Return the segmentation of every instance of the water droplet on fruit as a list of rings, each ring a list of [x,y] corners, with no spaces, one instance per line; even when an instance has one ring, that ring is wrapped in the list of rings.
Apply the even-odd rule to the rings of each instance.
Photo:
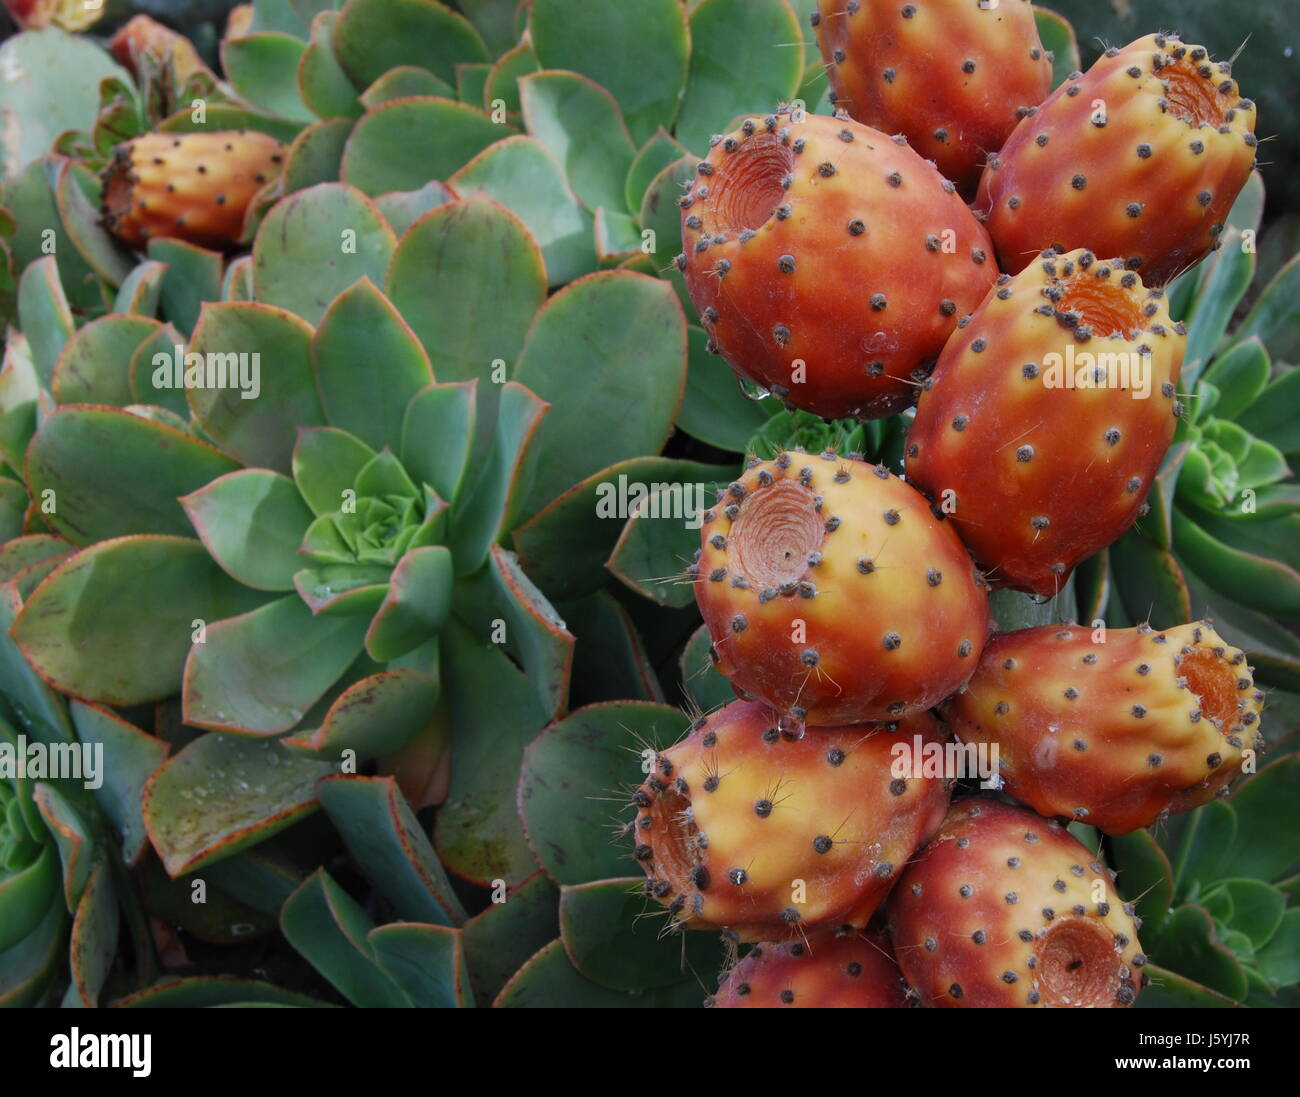
[[[804,736],[806,729],[806,721],[801,717],[790,714],[786,714],[781,717],[778,723],[778,727],[783,737],[788,740],[793,741],[801,740]]]
[[[772,395],[769,390],[747,378],[737,377],[738,386],[743,396],[747,399],[756,402],[767,398]]]

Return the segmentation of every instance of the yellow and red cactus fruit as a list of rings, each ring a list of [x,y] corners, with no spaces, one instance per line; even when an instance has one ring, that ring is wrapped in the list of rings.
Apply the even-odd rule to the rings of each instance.
[[[1247,757],[1262,747],[1258,725],[1264,696],[1256,687],[1244,653],[1224,641],[1207,622],[1157,631],[1148,626],[1096,634],[1083,627],[1045,626],[998,634],[990,641],[968,689],[953,699],[947,716],[962,742],[997,744],[1005,791],[1042,814],[1076,818],[1118,836],[1224,795]]]
[[[238,243],[249,204],[261,188],[280,172],[286,147],[274,138],[254,131],[240,130],[209,133],[150,133],[117,146],[102,178],[102,216],[104,225],[125,244],[142,250],[153,237],[169,237],[220,250]]]
[[[108,44],[109,52],[119,63],[134,75],[139,75],[140,59],[146,56],[156,66],[170,66],[177,84],[182,84],[196,72],[210,72],[194,45],[188,38],[144,14],[136,14],[116,32]]]
[[[1227,62],[1213,63],[1204,47],[1184,44],[1175,35],[1157,34],[1141,38],[1122,49],[1111,48],[1084,74],[1075,73],[1031,116],[1024,119],[985,170],[976,206],[985,215],[1004,270],[1021,271],[1042,249],[1088,248],[1099,254],[1122,256],[1128,269],[1140,270],[1148,285],[1162,285],[1216,247],[1234,200],[1250,175],[1256,154],[1255,104],[1241,97]]]
[[[1013,278],[1006,276],[951,339],[923,390],[905,448],[906,478],[947,513],[992,584],[1052,597],[1078,563],[1116,540],[1138,517],[1183,410],[1175,391],[1186,343],[1184,326],[1171,320],[1162,290],[1145,290],[1141,277],[1117,260],[1098,260],[1086,251],[1046,258]]]
[[[682,204],[684,252],[676,259],[709,336],[709,349],[721,354],[735,371],[792,404],[826,417],[882,418],[906,408],[960,316],[975,306],[998,275],[989,238],[948,181],[905,144],[851,120],[787,112],[748,119],[731,135],[716,138]]]
[[[1052,57],[1041,44],[1030,0],[1008,0],[993,6],[972,0],[821,0],[811,17],[830,80],[834,104],[859,121],[888,133],[903,133],[921,155],[934,161],[940,171],[964,190],[974,190],[988,157],[1000,149],[1019,121],[1049,95],[1052,83]]]
[[[887,937],[882,933],[829,932],[807,941],[758,944],[730,971],[710,1004],[717,1008],[905,1008],[909,1004],[902,978]]]
[[[691,571],[698,603],[711,637],[717,667],[740,690],[801,723],[835,725],[897,719],[930,708],[960,687],[974,670],[988,633],[987,589],[951,523],[937,520],[922,496],[882,466],[828,453],[814,457],[797,451],[752,464],[704,516],[701,552]]]
[[[654,758],[652,772],[633,795],[635,856],[647,875],[646,894],[667,907],[671,925],[698,929],[726,928],[743,941],[801,940],[815,927],[865,926],[911,857],[942,821],[949,799],[948,782],[939,777],[913,775],[925,772],[919,762],[898,768],[897,742],[915,754],[915,744],[943,744],[949,737],[927,712],[898,724],[812,728],[800,739],[782,733],[774,713],[758,703],[738,700],[695,722],[688,737]]]
[[[938,833],[902,876],[888,903],[889,928],[898,962],[921,1006],[991,1008],[1018,1007],[1119,1007],[1131,1005],[1147,980],[1137,932],[1140,922],[1112,886],[1114,874],[1060,824],[1021,808],[985,798],[955,801]]]

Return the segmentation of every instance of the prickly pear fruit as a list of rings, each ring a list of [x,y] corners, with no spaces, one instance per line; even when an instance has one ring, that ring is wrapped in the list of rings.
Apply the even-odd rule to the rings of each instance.
[[[141,58],[147,57],[154,66],[170,66],[177,84],[182,84],[196,72],[210,72],[192,42],[184,36],[144,14],[137,14],[120,28],[108,43],[109,53],[124,67],[134,75],[139,75]]]
[[[1156,34],[1141,38],[1123,49],[1110,48],[1085,74],[1075,74],[1019,125],[983,174],[976,206],[984,214],[1004,270],[1021,271],[1039,251],[1055,245],[1060,250],[1087,247],[1099,254],[1123,256],[1128,269],[1140,270],[1148,285],[1162,285],[1215,247],[1237,194],[1248,179],[1256,155],[1255,106],[1240,95],[1227,62],[1212,64],[1204,47],[1183,44],[1175,35]]]
[[[729,973],[710,1004],[718,1008],[905,1008],[908,1004],[901,974],[886,936],[880,933],[830,932],[807,941],[757,944]]]
[[[983,6],[972,0],[919,0],[906,4],[893,0],[820,0],[812,19],[831,83],[833,102],[859,121],[888,133],[903,133],[917,151],[963,189],[974,189],[988,156],[1000,149],[1018,121],[1047,97],[1052,85],[1052,57],[1043,47],[1029,0],[1008,0],[996,6]]]
[[[1146,980],[1137,932],[1140,923],[1114,890],[1112,873],[1058,822],[1045,820],[1024,808],[982,798],[955,802],[936,836],[907,869],[888,901],[889,929],[900,967],[923,1007],[1110,1007],[1131,1005]]]
[[[1137,518],[1183,411],[1175,390],[1185,346],[1184,327],[1171,321],[1162,292],[1145,290],[1138,274],[1082,251],[1048,258],[1000,284],[951,339],[923,390],[905,448],[906,478],[950,515],[968,548],[994,585],[1054,596],[1076,564],[1117,539]]]
[[[682,203],[684,251],[677,260],[711,343],[736,371],[794,405],[827,417],[879,418],[905,409],[959,317],[975,305],[997,275],[988,237],[947,180],[898,139],[846,119],[787,112],[747,120],[732,135],[717,138]]]
[[[271,136],[251,131],[240,130],[209,133],[152,133],[116,146],[112,160],[103,173],[102,212],[104,225],[127,245],[142,250],[151,237],[172,237],[210,248],[227,248],[238,241],[248,205],[260,189],[280,171],[285,147]]]
[[[931,714],[923,713],[893,728],[885,725],[811,729],[799,740],[783,735],[771,710],[755,702],[736,701],[695,722],[688,737],[652,759],[652,772],[632,796],[638,812],[633,827],[635,855],[647,874],[646,893],[667,907],[672,926],[707,929],[726,927],[743,941],[801,938],[818,925],[864,927],[912,855],[941,823],[949,799],[948,782],[939,777],[895,777],[895,742],[943,743],[947,737]]]
[[[797,451],[752,464],[704,516],[701,553],[692,569],[697,601],[710,632],[717,667],[737,688],[798,722],[833,725],[895,719],[928,709],[953,692],[972,674],[988,631],[987,589],[951,524],[935,519],[922,496],[883,467],[829,453],[814,457]]]
[[[1258,732],[1263,695],[1255,686],[1243,652],[1227,644],[1207,622],[1156,631],[1149,626],[1104,632],[1104,642],[1094,642],[1094,632],[1077,626],[1043,626],[994,635],[986,648],[979,668],[963,693],[952,700],[948,716],[962,742],[997,744],[1006,792],[1043,814],[1077,818],[1110,834],[1124,834],[1223,795],[1241,770],[1244,751],[1263,747]]]

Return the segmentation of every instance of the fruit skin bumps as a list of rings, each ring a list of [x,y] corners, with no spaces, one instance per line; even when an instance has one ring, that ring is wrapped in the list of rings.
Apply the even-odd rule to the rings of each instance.
[[[1076,818],[1111,834],[1124,834],[1200,805],[1224,793],[1241,770],[1245,752],[1263,746],[1257,734],[1264,693],[1256,689],[1243,652],[1227,644],[1208,623],[1200,622],[1158,631],[1148,627],[1106,630],[1101,644],[1087,628],[1049,625],[994,635],[987,646],[978,670],[965,691],[953,698],[946,714],[957,737],[966,743],[997,743],[1005,792],[1044,815]]]
[[[1175,35],[1155,34],[1137,40],[1123,49],[1110,49],[1084,74],[1078,74],[1056,90],[1033,116],[1024,118],[983,174],[975,207],[984,214],[1004,271],[1019,272],[1044,248],[1088,248],[1099,254],[1121,256],[1129,269],[1139,270],[1148,285],[1161,286],[1216,246],[1236,196],[1250,175],[1256,154],[1255,104],[1241,96],[1227,63],[1212,63],[1204,47],[1184,44]]]
[[[987,590],[951,524],[937,520],[921,495],[883,467],[832,454],[783,453],[771,461],[753,463],[703,518],[700,557],[691,569],[697,600],[710,633],[718,668],[739,689],[798,721],[824,726],[896,719],[931,708],[958,688],[973,671],[988,632]]]
[[[116,146],[112,160],[103,172],[102,217],[104,225],[128,246],[142,250],[153,237],[177,238],[205,247],[221,249],[235,246],[242,231],[247,207],[261,188],[281,170],[286,147],[270,136],[252,131],[240,130],[209,133],[151,133]]]
[[[756,945],[727,975],[711,1005],[719,1008],[904,1008],[909,1004],[900,972],[886,936],[878,933],[835,932],[822,934],[808,941]]]
[[[949,800],[948,782],[940,777],[896,777],[894,743],[945,743],[948,735],[928,712],[893,725],[809,728],[801,740],[783,735],[771,710],[754,702],[736,701],[695,722],[688,737],[653,759],[653,769],[632,797],[638,811],[632,829],[636,859],[647,873],[646,894],[668,908],[671,926],[706,929],[726,927],[743,941],[801,940],[816,926],[864,928],[910,858],[941,822]]]
[[[716,140],[682,201],[683,251],[676,259],[710,342],[735,371],[792,404],[825,417],[879,418],[906,408],[960,316],[975,306],[998,275],[988,236],[949,183],[899,139],[846,119],[786,112],[745,120],[739,130]]]
[[[858,121],[889,133],[903,133],[919,154],[934,161],[941,172],[964,190],[973,189],[988,158],[1000,149],[1019,121],[1047,97],[1052,85],[1052,56],[1043,47],[1029,0],[1004,0],[995,7],[983,7],[975,0],[855,0],[821,0],[812,18],[836,103]]]
[[[899,965],[922,1007],[1119,1007],[1132,1005],[1145,979],[1145,957],[1137,940],[1138,921],[1113,888],[1110,871],[1059,824],[1014,805],[982,799],[956,801],[935,837],[910,865],[891,895],[887,911],[890,931]]]
[[[1186,342],[1183,326],[1172,321],[1162,292],[1145,290],[1139,275],[1084,251],[1048,257],[1000,284],[950,340],[923,391],[905,449],[906,477],[949,515],[968,548],[994,585],[1053,597],[1078,563],[1115,541],[1137,519],[1183,411],[1176,389]]]

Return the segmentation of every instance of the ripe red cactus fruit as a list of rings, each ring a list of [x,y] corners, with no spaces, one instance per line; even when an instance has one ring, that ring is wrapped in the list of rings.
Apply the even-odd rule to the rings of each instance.
[[[997,744],[1005,791],[1042,814],[1077,818],[1111,834],[1123,834],[1200,805],[1228,791],[1229,784],[1241,772],[1246,753],[1263,747],[1258,731],[1264,694],[1256,689],[1244,653],[1226,643],[1207,622],[1156,631],[1149,626],[1104,632],[1104,643],[1091,630],[1074,626],[1043,626],[994,635],[967,690],[952,699],[947,716],[962,742]]]
[[[240,130],[208,133],[150,133],[117,146],[103,174],[102,219],[105,226],[127,245],[142,250],[151,237],[169,237],[220,250],[236,244],[241,234],[247,208],[260,189],[280,172],[286,148],[277,140],[262,133]]]
[[[908,868],[888,900],[889,927],[899,965],[923,1007],[1115,1007],[1131,1005],[1147,979],[1137,934],[1140,922],[1114,889],[1111,872],[1058,822],[1046,820],[1025,809],[985,798],[955,801],[936,836]]]
[[[667,907],[672,926],[706,929],[726,928],[742,941],[801,940],[815,927],[865,926],[910,858],[941,822],[949,800],[948,781],[936,776],[896,776],[894,742],[945,743],[948,736],[927,712],[898,724],[811,729],[799,740],[783,735],[771,710],[755,702],[736,701],[695,722],[687,738],[653,758],[653,771],[632,796],[638,812],[632,826],[636,858],[647,874],[646,893]]]
[[[820,0],[812,20],[831,84],[834,103],[859,121],[888,133],[903,133],[917,151],[964,190],[974,190],[988,157],[1001,148],[1019,121],[1047,97],[1052,85],[1052,55],[1043,47],[1029,0],[1007,0],[995,6],[983,6],[971,0],[917,0],[908,4],[890,0]]]
[[[948,514],[992,584],[1052,597],[1078,563],[1115,540],[1138,518],[1182,412],[1176,388],[1186,342],[1184,325],[1171,321],[1163,291],[1145,289],[1139,274],[1083,251],[1048,257],[1013,278],[1006,276],[948,343],[921,395],[905,449],[906,478]]]
[[[1122,49],[1111,48],[1084,74],[1076,73],[1019,125],[983,174],[976,206],[985,215],[1004,270],[1021,271],[1042,248],[1087,248],[1101,254],[1122,256],[1128,269],[1140,270],[1148,285],[1161,285],[1199,260],[1217,244],[1234,201],[1252,171],[1256,149],[1254,103],[1241,97],[1227,62],[1212,63],[1204,47],[1182,43],[1175,35],[1157,34],[1141,38]]]
[[[709,343],[737,372],[794,405],[827,417],[877,418],[893,414],[912,404],[916,389],[961,315],[974,306],[997,276],[989,238],[948,181],[905,144],[851,120],[786,112],[748,119],[731,135],[716,138],[682,204],[684,252],[676,259],[709,336]]]
[[[922,496],[883,467],[832,454],[783,453],[770,462],[754,462],[703,517],[701,554],[691,570],[697,601],[710,632],[717,667],[738,689],[801,723],[835,725],[897,719],[932,707],[959,687],[972,674],[988,632],[987,589],[951,524],[936,519]]]
[[[906,1008],[909,1004],[903,980],[887,937],[882,933],[834,932],[819,935],[811,940],[757,945],[730,971],[710,1004],[717,1008]]]

